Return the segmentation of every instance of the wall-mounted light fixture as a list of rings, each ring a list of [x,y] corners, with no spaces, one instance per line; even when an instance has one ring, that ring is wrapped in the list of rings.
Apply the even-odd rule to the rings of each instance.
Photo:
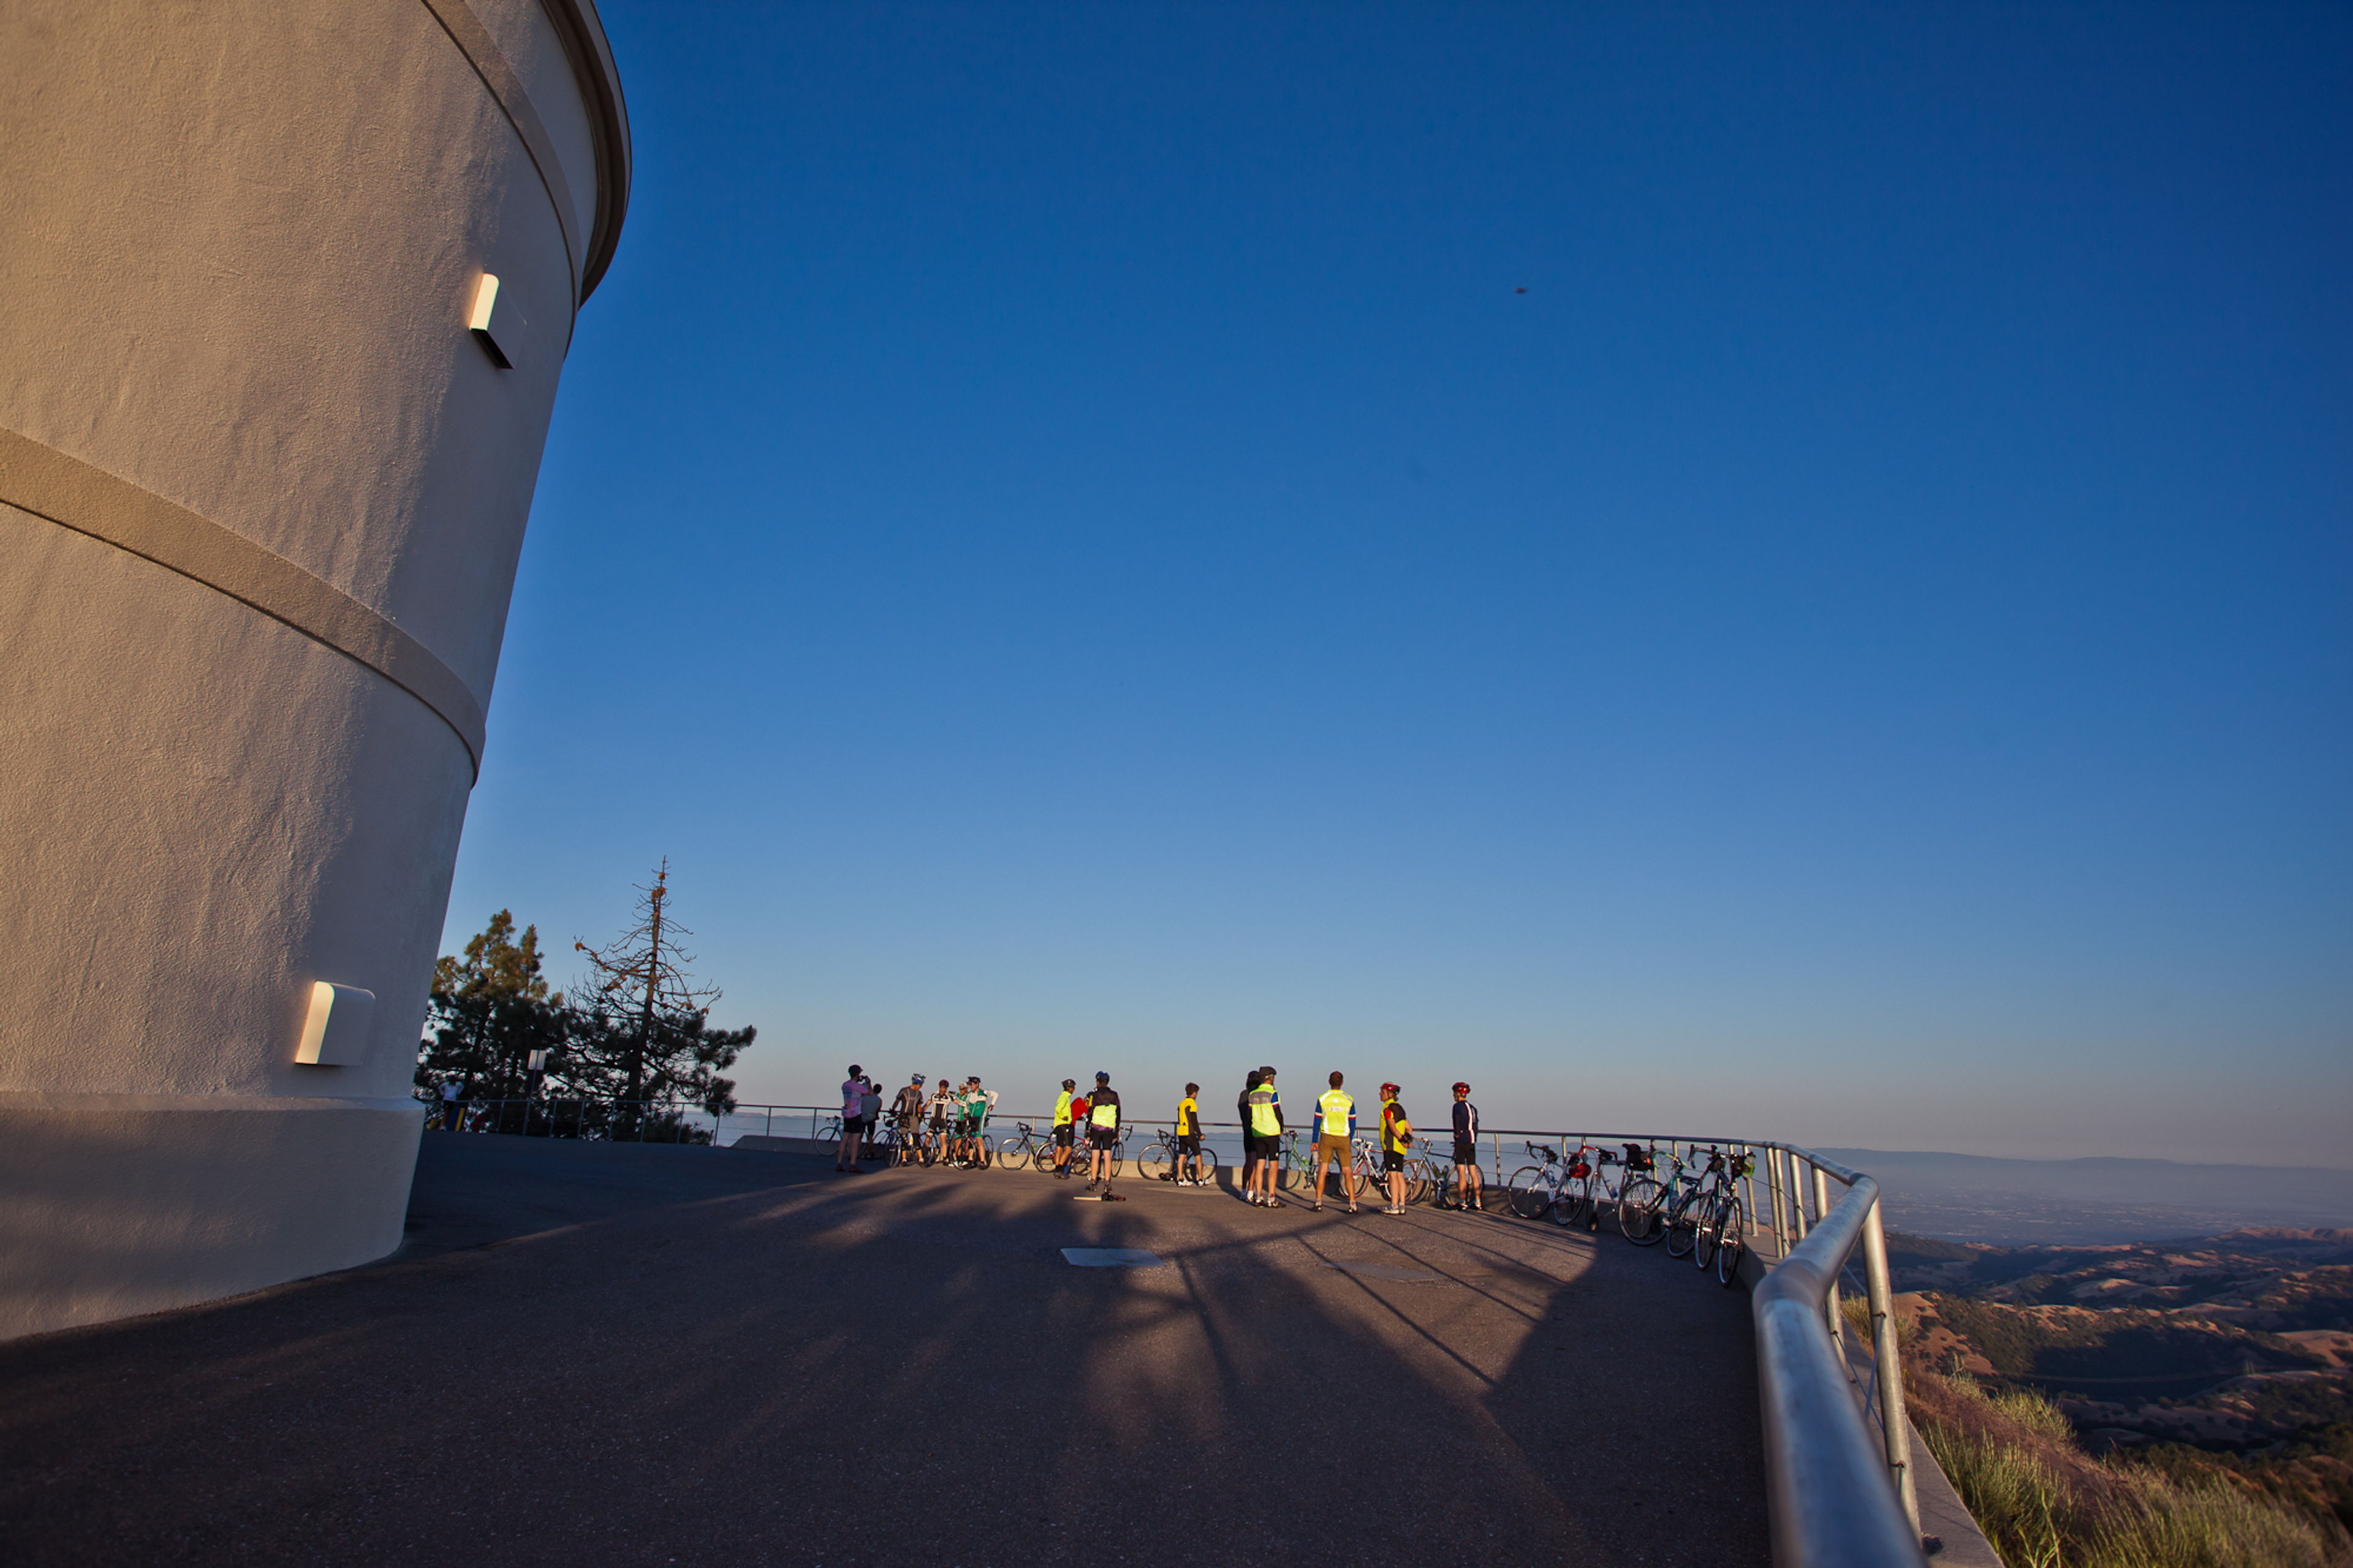
[[[498,276],[485,272],[479,279],[470,311],[470,331],[494,363],[501,369],[512,369],[512,361],[493,328],[493,317],[500,287]]]
[[[298,1064],[327,1066],[359,1065],[363,1058],[368,1025],[375,999],[372,991],[318,981],[311,987],[308,1014],[295,1058]]]

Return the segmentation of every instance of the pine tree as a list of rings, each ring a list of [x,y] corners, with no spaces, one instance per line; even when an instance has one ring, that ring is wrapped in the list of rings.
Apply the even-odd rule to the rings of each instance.
[[[638,887],[638,921],[629,930],[599,949],[575,940],[575,949],[586,956],[591,972],[572,1005],[565,1075],[575,1091],[619,1101],[615,1134],[623,1138],[669,1135],[637,1124],[638,1103],[648,1100],[692,1103],[716,1116],[734,1108],[733,1081],[718,1076],[754,1040],[755,1029],[713,1030],[708,1025],[709,1009],[722,995],[718,986],[694,981],[686,967],[695,961],[678,942],[691,932],[677,922],[669,907],[666,859],[650,887]]]
[[[543,976],[535,927],[525,926],[518,942],[512,912],[502,909],[492,915],[484,930],[468,942],[462,958],[445,955],[437,961],[429,1004],[429,1035],[421,1042],[415,1082],[428,1093],[452,1076],[463,1079],[472,1099],[511,1099],[527,1093],[530,1058],[534,1051],[561,1049],[568,1031],[562,994],[551,992]]]

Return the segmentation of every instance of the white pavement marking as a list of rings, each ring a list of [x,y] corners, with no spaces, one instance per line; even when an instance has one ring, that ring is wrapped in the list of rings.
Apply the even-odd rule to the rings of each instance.
[[[1065,1260],[1075,1266],[1090,1268],[1110,1268],[1127,1267],[1148,1268],[1163,1266],[1163,1260],[1149,1250],[1132,1248],[1065,1247],[1060,1249]]]

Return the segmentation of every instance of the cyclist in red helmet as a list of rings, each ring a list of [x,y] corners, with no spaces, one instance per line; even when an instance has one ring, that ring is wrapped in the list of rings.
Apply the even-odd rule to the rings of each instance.
[[[1458,1080],[1452,1087],[1454,1101],[1452,1108],[1457,1206],[1464,1210],[1484,1212],[1476,1142],[1479,1131],[1479,1113],[1469,1099],[1470,1086]]]
[[[1414,1136],[1412,1125],[1398,1099],[1402,1089],[1394,1083],[1384,1083],[1380,1089],[1381,1108],[1379,1127],[1382,1164],[1389,1202],[1381,1212],[1396,1216],[1406,1212],[1406,1158]]]

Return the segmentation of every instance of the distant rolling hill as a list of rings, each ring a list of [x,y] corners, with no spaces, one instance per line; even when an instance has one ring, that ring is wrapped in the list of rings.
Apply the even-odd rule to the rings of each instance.
[[[2018,1160],[1943,1152],[1827,1149],[1820,1152],[1875,1175],[1883,1188],[1887,1225],[1913,1235],[2009,1245],[2038,1243],[2100,1244],[2204,1236],[2248,1226],[2324,1226],[2353,1225],[2353,1171],[2232,1164],[2196,1164],[2157,1159],[2090,1158],[2058,1161]]]

